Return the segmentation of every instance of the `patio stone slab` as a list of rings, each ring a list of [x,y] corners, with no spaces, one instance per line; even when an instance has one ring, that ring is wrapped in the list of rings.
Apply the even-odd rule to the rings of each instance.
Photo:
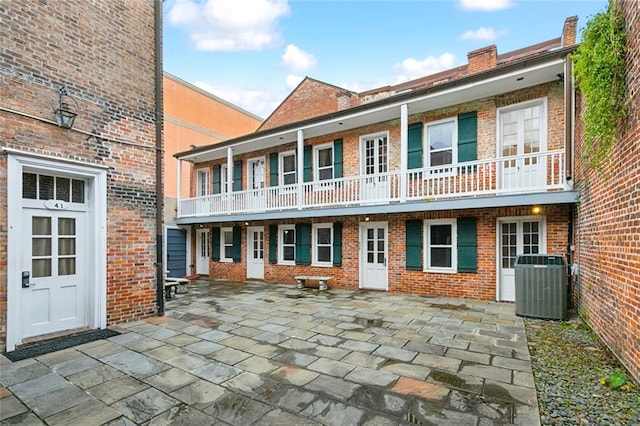
[[[308,365],[318,359],[318,357],[311,355],[295,351],[287,351],[280,354],[273,358],[273,360],[286,364],[290,364],[295,365],[300,367],[304,367]]]
[[[253,356],[249,353],[245,352],[235,349],[228,347],[226,347],[209,355],[208,357],[215,360],[226,364],[233,365]]]
[[[425,380],[431,371],[428,367],[413,364],[409,363],[397,362],[391,362],[384,365],[380,370],[391,373],[401,376],[408,377],[421,380]]]
[[[201,340],[197,342],[182,347],[186,350],[202,355],[208,355],[214,352],[224,348],[224,346],[217,343],[205,340]]]
[[[283,366],[271,373],[271,376],[277,379],[283,380],[294,385],[302,386],[316,378],[319,374],[311,371],[296,367],[290,366]]]
[[[240,369],[258,374],[263,374],[268,373],[280,367],[281,365],[280,363],[272,361],[266,358],[258,356],[252,356],[244,360],[236,364],[235,363],[235,367]]]
[[[362,386],[343,379],[325,375],[319,375],[319,376],[304,386],[307,389],[325,393],[333,398],[337,398],[345,401],[352,397],[356,390]]]
[[[191,371],[191,373],[201,378],[217,384],[220,384],[229,379],[241,373],[243,371],[223,363],[215,361]]]
[[[41,418],[47,418],[82,403],[94,399],[79,387],[72,385],[60,388],[34,398],[28,401],[29,408],[35,412]]]
[[[520,402],[532,406],[537,405],[537,396],[534,388],[512,385],[500,382],[489,380],[485,380],[485,385],[483,393],[488,396],[491,396],[500,399]]]
[[[306,418],[295,415],[279,409],[274,409],[262,417],[258,423],[262,426],[281,426],[285,425],[308,426],[318,426],[322,424]]]
[[[143,383],[138,380],[128,376],[122,376],[96,386],[86,389],[90,394],[106,403],[108,405],[149,388],[147,384]]]
[[[11,392],[16,396],[22,400],[29,400],[44,394],[50,393],[50,392],[67,387],[73,386],[73,384],[63,378],[59,374],[51,373],[46,375],[23,382],[10,387]]]
[[[445,401],[450,391],[447,387],[404,377],[400,377],[390,391],[401,394],[417,396],[427,401],[435,403],[441,403]]]
[[[0,383],[7,387],[49,374],[53,371],[50,368],[36,361],[30,360],[23,360],[32,362],[26,364],[22,361],[13,365],[0,369]]]
[[[15,396],[11,395],[0,399],[0,421],[3,421],[23,413],[29,412],[29,409],[18,400]]]
[[[66,377],[76,373],[95,368],[105,365],[95,359],[84,354],[82,354],[79,357],[72,359],[56,364],[49,366],[53,371],[62,376]]]
[[[356,367],[344,378],[357,383],[378,386],[387,386],[394,382],[399,376],[395,374],[387,372],[375,370],[363,367]]]
[[[228,393],[221,398],[204,411],[206,413],[233,425],[248,425],[255,422],[273,408],[268,405],[233,393]]]
[[[350,401],[351,402],[359,406],[366,407],[372,410],[380,411],[400,417],[407,408],[410,402],[410,398],[401,397],[401,396],[387,392],[385,389],[372,386],[364,386],[359,388]]]
[[[104,424],[121,416],[121,413],[99,400],[91,400],[76,406],[50,417],[46,418],[47,424],[53,426],[66,426],[78,424],[78,419],[82,419],[82,423],[89,425],[99,425]]]
[[[389,346],[380,346],[373,352],[373,356],[374,355],[386,358],[398,360],[403,361],[410,361],[414,359],[418,353],[418,352],[401,349]]]
[[[276,404],[280,407],[295,413],[299,413],[317,398],[317,394],[300,389],[291,387],[289,388],[277,399]]]
[[[179,404],[179,401],[153,388],[149,388],[113,404],[112,407],[121,412],[126,416],[136,422],[141,423],[149,420],[159,414]]]
[[[204,380],[197,380],[170,393],[170,396],[179,400],[198,410],[201,410],[207,407],[221,397],[225,393],[225,389],[220,386]]]
[[[355,365],[339,361],[329,359],[325,358],[319,358],[319,359],[308,365],[307,369],[319,372],[325,374],[338,377],[343,377],[356,367]]]
[[[461,374],[479,377],[487,379],[493,379],[502,382],[507,383],[511,383],[512,379],[512,370],[501,368],[489,366],[481,365],[466,365],[461,368],[460,373]]]
[[[442,356],[433,355],[429,354],[419,354],[413,359],[413,363],[429,367],[446,371],[454,373],[457,373],[459,369],[462,362],[459,360]]]
[[[209,426],[220,424],[215,418],[189,406],[176,406],[154,417],[149,423],[150,426],[179,425],[186,425]]]
[[[385,363],[387,359],[377,356],[359,352],[352,352],[340,360],[343,362],[373,369],[377,369]]]
[[[168,369],[171,368],[169,365],[133,351],[127,350],[102,358],[101,361],[129,375],[138,379],[142,379]]]
[[[306,417],[317,420],[322,423],[332,425],[353,425],[358,424],[366,413],[361,409],[338,402],[336,402],[326,399],[317,399],[303,411],[299,413]]]
[[[182,370],[177,368],[171,368],[155,375],[145,378],[144,382],[167,393],[170,393],[191,383],[197,380],[197,377]]]

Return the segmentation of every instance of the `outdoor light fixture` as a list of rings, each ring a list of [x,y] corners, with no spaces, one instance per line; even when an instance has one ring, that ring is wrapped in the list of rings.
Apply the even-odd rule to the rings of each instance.
[[[58,91],[58,105],[54,106],[52,99],[51,104],[56,123],[60,127],[68,129],[72,128],[77,113],[71,110],[67,101],[67,98],[72,100],[75,104],[77,109],[80,109],[77,101],[70,96],[68,94],[66,86],[61,86]]]

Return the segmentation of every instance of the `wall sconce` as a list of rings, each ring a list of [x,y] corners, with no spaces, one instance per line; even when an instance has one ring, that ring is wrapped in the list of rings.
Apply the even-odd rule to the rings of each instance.
[[[51,101],[51,105],[57,126],[67,129],[71,129],[74,123],[77,113],[72,111],[69,106],[68,102],[66,102],[67,98],[72,100],[75,104],[77,109],[79,109],[79,105],[75,99],[68,95],[66,86],[62,86],[58,91],[58,105],[54,107],[53,100]]]
[[[542,208],[538,206],[534,206],[532,209],[532,213],[536,215],[541,213],[542,212]]]
[[[362,219],[366,222],[369,222],[370,221],[370,217],[368,216],[366,216]]]

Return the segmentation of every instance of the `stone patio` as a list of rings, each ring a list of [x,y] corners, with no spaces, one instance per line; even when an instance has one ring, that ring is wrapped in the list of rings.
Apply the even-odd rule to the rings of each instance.
[[[166,303],[166,315],[115,327],[123,334],[15,363],[0,356],[0,420],[2,424],[97,425],[165,424],[204,425],[222,424],[243,425],[397,425],[446,425],[539,424],[537,401],[523,320],[515,315],[513,304],[362,291],[297,289],[292,285],[283,285],[201,280],[191,283],[186,294],[179,294]]]

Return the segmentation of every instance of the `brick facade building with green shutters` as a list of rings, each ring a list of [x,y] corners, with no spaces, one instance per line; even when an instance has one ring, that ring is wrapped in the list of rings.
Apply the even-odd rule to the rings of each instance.
[[[572,80],[563,78],[574,45],[576,18],[566,19],[561,37],[498,56],[495,45],[468,54],[470,64],[394,86],[356,93],[306,77],[255,133],[176,154],[181,163],[194,163],[193,171],[204,168],[212,171],[211,193],[194,197],[201,185],[195,175],[193,193],[180,196],[176,222],[186,227],[212,229],[210,277],[294,284],[298,275],[330,276],[330,287],[408,292],[424,295],[514,301],[514,261],[518,254],[549,253],[571,256],[569,222],[577,193],[572,186]]]

